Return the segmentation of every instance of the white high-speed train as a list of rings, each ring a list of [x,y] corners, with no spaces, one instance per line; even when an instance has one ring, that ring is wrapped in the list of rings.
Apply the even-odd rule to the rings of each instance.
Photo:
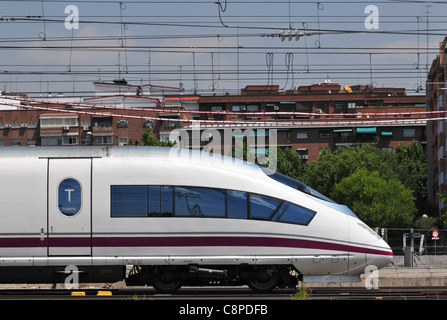
[[[368,265],[384,267],[392,261],[392,252],[389,246],[346,207],[335,203],[299,182],[256,165],[229,158],[181,149],[142,147],[48,147],[0,148],[0,283],[35,283],[64,281],[66,266],[75,266],[81,282],[112,282],[125,279],[129,285],[151,285],[163,292],[175,291],[183,285],[203,285],[212,282],[235,285],[247,284],[256,291],[269,291],[276,287],[293,286],[304,276],[305,281],[356,281]]]

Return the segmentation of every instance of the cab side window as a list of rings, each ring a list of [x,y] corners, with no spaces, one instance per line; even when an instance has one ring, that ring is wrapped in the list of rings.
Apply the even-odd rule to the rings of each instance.
[[[225,217],[226,215],[225,204],[226,198],[224,190],[210,188],[190,187],[175,187],[175,197],[174,201],[175,205],[175,215],[187,217],[191,216],[204,217]]]
[[[250,194],[249,197],[249,202],[250,218],[257,219],[266,220],[270,220],[281,204],[281,201],[274,199],[258,195]]]
[[[134,185],[113,185],[111,189],[111,217],[195,217],[214,218],[247,219],[274,221],[307,226],[313,218],[316,212],[295,204],[266,196],[239,191],[213,188],[182,186],[170,186],[150,185],[146,186]]]
[[[147,216],[147,208],[148,204],[147,187],[145,186],[111,186],[111,217],[143,217]]]
[[[239,219],[247,219],[248,213],[248,206],[247,199],[248,197],[246,192],[231,190],[227,190],[227,202],[228,218]]]
[[[282,212],[277,221],[282,222],[296,224],[304,225],[308,225],[315,215],[316,213],[313,211],[303,207],[290,203],[288,205],[283,212]]]

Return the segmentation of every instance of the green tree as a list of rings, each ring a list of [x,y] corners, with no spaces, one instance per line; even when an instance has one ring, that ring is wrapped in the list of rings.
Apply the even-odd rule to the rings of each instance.
[[[445,192],[441,192],[443,193],[437,193],[437,195],[443,203],[447,203],[447,193]],[[447,227],[447,214],[444,208],[443,213],[441,216],[441,220],[442,220],[445,227]]]
[[[430,209],[428,208],[427,193],[427,158],[422,146],[419,142],[415,141],[405,147],[402,143],[395,148],[395,153],[396,159],[394,167],[394,171],[398,174],[400,181],[408,188],[414,191],[415,201],[416,206],[420,215],[430,213]]]
[[[343,179],[333,187],[330,197],[335,201],[345,204],[350,207],[357,216],[368,225],[372,227],[380,226],[383,227],[410,227],[413,222],[416,209],[412,190],[408,189],[397,179],[392,178],[388,179],[383,178],[378,171],[369,171],[365,168],[361,168],[356,170],[353,174]]]
[[[397,174],[390,163],[394,163],[394,155],[392,151],[384,151],[369,145],[362,145],[364,146],[337,149],[336,151],[326,151],[321,154],[317,160],[309,165],[303,176],[303,182],[318,191],[326,195],[330,194],[333,187],[343,179],[350,176],[357,170],[361,168],[365,168],[369,171],[375,171],[379,172],[381,176],[391,178],[398,178]]]
[[[378,176],[387,181],[393,182],[398,181],[406,187],[407,191],[412,193],[413,197],[410,201],[417,209],[418,216],[422,216],[422,214],[430,214],[427,204],[427,184],[426,156],[419,142],[413,142],[407,146],[399,145],[394,151],[382,150],[369,145],[365,145],[357,147],[342,148],[332,152],[328,151],[323,152],[317,160],[309,165],[304,172],[300,180],[320,192],[330,197],[333,197],[333,192],[336,185],[356,172],[361,169],[371,172],[377,172]],[[337,201],[344,204],[353,203],[341,198],[337,199]],[[390,198],[391,196],[384,194],[384,197]],[[357,192],[356,196],[361,196]]]
[[[306,166],[302,164],[301,159],[297,153],[292,151],[289,147],[284,150],[277,148],[277,158],[276,156],[277,167],[276,171],[280,173],[290,177],[297,180],[301,180],[306,168]]]
[[[176,142],[174,141],[169,140],[169,138],[164,139],[166,140],[161,141],[157,139],[152,136],[149,129],[142,133],[142,140],[141,145],[144,146],[155,146],[168,147],[172,147],[176,145]]]

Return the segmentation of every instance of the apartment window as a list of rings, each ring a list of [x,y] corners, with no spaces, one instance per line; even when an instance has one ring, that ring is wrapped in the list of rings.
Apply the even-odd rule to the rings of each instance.
[[[307,161],[308,159],[308,149],[306,148],[297,148],[296,151],[300,159],[305,160]]]
[[[55,119],[45,118],[40,120],[41,122],[41,127],[48,127],[63,126],[63,124],[62,119]]]
[[[0,121],[0,129],[4,129],[6,126],[5,122]]]
[[[30,128],[37,128],[37,122],[35,121],[28,121],[27,123],[27,127]]]
[[[11,122],[11,128],[13,129],[17,129],[21,128],[21,122],[19,121],[15,121]]]
[[[119,137],[118,140],[118,144],[121,146],[126,145],[130,142],[128,142],[129,138],[127,137]]]
[[[259,106],[257,105],[247,105],[247,111],[252,112],[257,112],[259,110]]]
[[[5,140],[1,139],[0,142],[0,147],[6,146],[5,145]]]
[[[12,144],[10,145],[15,146],[21,146],[21,140],[12,140]]]
[[[35,140],[27,140],[27,146],[36,146],[37,145],[37,141]]]
[[[63,145],[77,145],[78,143],[78,137],[76,136],[63,136]]]
[[[94,144],[98,145],[113,144],[113,136],[95,136],[94,139]]]
[[[403,132],[403,136],[406,137],[414,137],[416,136],[415,131],[415,129],[404,129]]]
[[[151,120],[145,119],[143,125],[144,128],[149,128],[150,130],[153,126],[154,122],[154,120]]]
[[[112,117],[98,117],[94,118],[94,127],[101,127],[105,128],[112,127],[113,119]]]
[[[445,101],[444,97],[445,98],[444,94],[439,94],[437,98],[437,106],[439,110],[443,110],[445,107]]]
[[[40,121],[41,127],[57,127],[74,126],[78,126],[78,119],[74,117],[65,117],[67,118],[61,117],[55,117],[51,118],[41,118]]]
[[[91,120],[81,120],[81,125],[83,128],[90,127],[91,125]]]
[[[78,126],[78,119],[76,118],[65,118],[63,119],[64,125],[65,126]]]
[[[211,111],[213,112],[217,112],[222,111],[223,107],[222,109],[222,106],[211,106]]]
[[[62,145],[62,139],[59,135],[59,137],[42,137],[41,140],[41,145],[44,146],[55,146]]]
[[[307,132],[305,131],[298,131],[297,134],[297,139],[307,139],[308,137]]]
[[[250,151],[253,152],[254,155],[264,155],[268,156],[269,154],[269,148],[267,147],[257,147],[253,148],[250,148]]]
[[[320,139],[329,139],[330,137],[330,130],[321,130],[320,129],[319,134]]]

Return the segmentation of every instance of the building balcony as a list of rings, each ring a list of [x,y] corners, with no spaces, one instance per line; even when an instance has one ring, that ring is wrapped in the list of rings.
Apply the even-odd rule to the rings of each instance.
[[[41,127],[40,130],[40,136],[60,136],[69,134],[78,133],[78,128],[73,126],[51,126],[49,127]]]
[[[92,133],[94,134],[98,134],[113,133],[113,129],[112,126],[94,126],[96,127],[92,127]]]
[[[41,127],[40,130],[40,135],[43,136],[51,136],[62,135],[63,133],[63,127]]]
[[[159,132],[162,133],[171,132],[172,130],[180,128],[180,122],[178,121],[169,122],[167,121],[162,121],[159,127]]]

